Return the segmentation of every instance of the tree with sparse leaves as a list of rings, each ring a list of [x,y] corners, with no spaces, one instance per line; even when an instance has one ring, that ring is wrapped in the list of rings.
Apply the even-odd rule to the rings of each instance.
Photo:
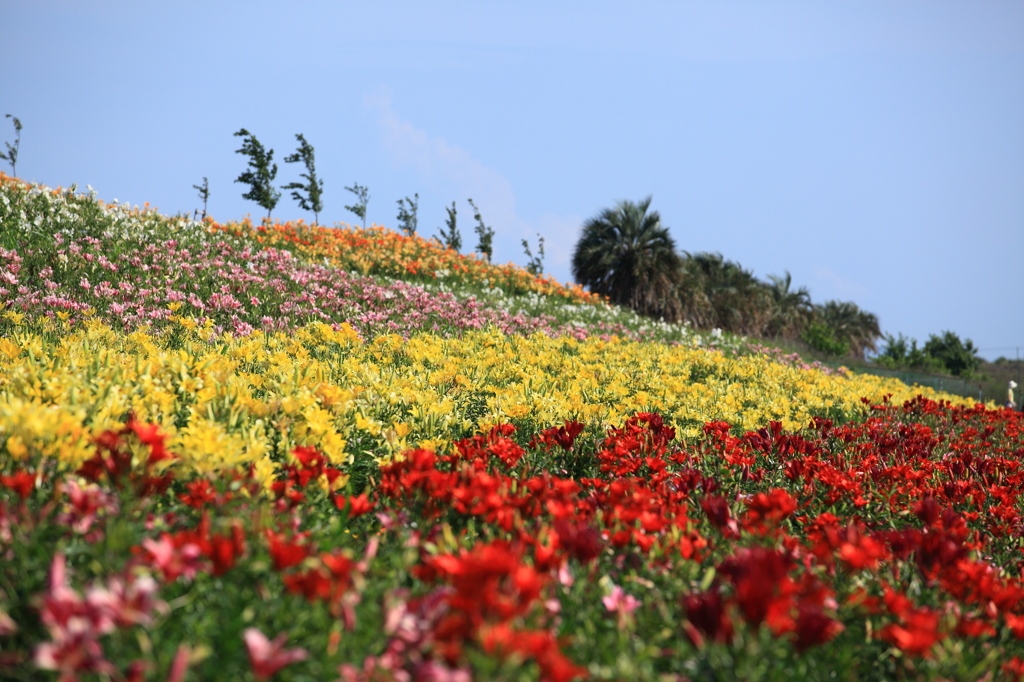
[[[397,217],[399,229],[410,237],[415,236],[417,230],[418,220],[418,192],[413,199],[406,197],[397,201],[399,209]]]
[[[203,202],[203,206],[202,219],[205,220],[207,213],[207,205],[209,193],[208,179],[204,176],[202,185],[193,185],[193,187],[199,191],[199,197]]]
[[[277,173],[277,165],[273,163],[273,149],[267,151],[259,141],[250,133],[244,127],[233,135],[245,138],[241,149],[235,151],[249,157],[249,167],[234,182],[250,185],[250,190],[242,195],[245,199],[252,200],[268,211],[267,218],[269,220],[273,209],[279,201],[281,194],[273,185],[273,181]]]
[[[306,180],[308,184],[293,182],[281,187],[286,190],[293,190],[291,195],[299,204],[303,210],[314,212],[314,224],[318,223],[318,213],[323,210],[322,197],[323,183],[316,175],[314,160],[314,149],[305,139],[301,133],[296,135],[296,139],[300,142],[300,146],[294,154],[285,157],[284,162],[289,163],[303,162],[307,172],[300,176]],[[305,196],[299,192],[304,190]]]
[[[477,252],[483,254],[488,262],[492,262],[493,250],[493,244],[494,230],[485,224],[482,218],[479,210],[471,198],[469,198],[468,202],[474,210],[474,218],[477,222],[475,229],[478,236]]]
[[[525,253],[529,260],[526,266],[526,270],[535,276],[540,276],[543,272],[544,242],[544,238],[538,232],[538,256],[533,256],[527,240],[522,238],[521,242]]]
[[[18,153],[20,146],[20,138],[22,127],[20,120],[8,113],[5,117],[12,119],[15,128],[16,138],[14,146],[9,143],[5,143],[7,148],[7,153],[0,152],[0,158],[9,162],[12,168],[12,176],[16,176],[16,165]]]
[[[367,187],[354,183],[352,187],[345,187],[346,190],[356,195],[357,201],[353,206],[345,206],[345,208],[355,214],[361,219],[363,229],[366,225],[366,215],[369,196]]]
[[[457,227],[457,211],[456,204],[453,200],[451,208],[445,207],[449,217],[446,222],[447,227],[447,231],[438,227],[439,233],[435,238],[439,240],[444,246],[457,252],[461,251],[462,242],[461,235]]]

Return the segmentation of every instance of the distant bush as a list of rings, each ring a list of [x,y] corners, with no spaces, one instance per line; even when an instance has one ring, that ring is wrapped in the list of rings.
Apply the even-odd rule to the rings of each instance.
[[[946,330],[941,336],[931,335],[924,346],[924,352],[944,365],[947,371],[956,376],[969,376],[980,367],[981,360],[977,355],[977,350],[970,339],[963,341],[954,333]]]
[[[836,338],[835,332],[827,325],[819,321],[815,321],[810,324],[802,335],[802,339],[813,349],[828,355],[837,356],[841,356],[849,353],[849,344]]]
[[[881,354],[875,358],[877,364],[892,369],[906,368],[926,372],[940,372],[945,371],[946,367],[941,361],[931,356],[922,348],[918,347],[916,339],[905,337],[900,333],[897,337],[890,334],[884,334],[884,344]]]
[[[955,376],[969,376],[981,366],[981,360],[977,355],[977,350],[970,339],[963,341],[953,332],[947,330],[940,336],[932,334],[924,345],[919,349],[916,339],[905,337],[901,333],[897,336],[885,333],[883,350],[875,359],[876,364],[892,369],[909,369],[925,372],[938,372],[951,374]]]

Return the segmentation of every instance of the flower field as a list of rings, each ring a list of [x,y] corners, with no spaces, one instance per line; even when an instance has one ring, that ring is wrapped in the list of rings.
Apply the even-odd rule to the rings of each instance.
[[[306,225],[302,223],[274,224],[254,227],[247,221],[239,224],[217,225],[215,230],[248,240],[255,239],[261,246],[290,250],[314,261],[324,261],[336,269],[426,281],[437,280],[440,272],[461,282],[483,282],[516,293],[534,292],[575,302],[594,304],[600,302],[600,297],[590,294],[577,285],[563,285],[550,278],[532,276],[523,269],[512,264],[498,265],[476,258],[466,258],[432,241],[397,233],[379,226],[363,229],[346,226],[342,229]]]
[[[477,258],[460,256],[427,240],[406,237],[378,228],[366,230],[313,228],[299,224],[265,225],[201,223],[117,204],[106,205],[89,195],[28,185],[0,174],[0,302],[30,321],[46,317],[75,323],[91,316],[119,329],[133,330],[145,325],[158,329],[174,314],[211,322],[215,333],[286,330],[317,320],[335,325],[345,321],[365,336],[426,331],[448,335],[492,325],[507,333],[585,336],[598,335],[662,339],[694,345],[707,341],[721,347],[722,338],[703,338],[684,326],[655,323],[617,309],[582,291],[530,275],[520,268],[492,265]]]
[[[578,290],[377,228],[364,232],[304,226],[199,223],[0,178],[0,678],[16,680],[396,680],[1018,680],[1024,678],[1024,557],[1021,553],[1024,423],[1021,415],[871,376],[831,373],[734,338],[641,319]]]

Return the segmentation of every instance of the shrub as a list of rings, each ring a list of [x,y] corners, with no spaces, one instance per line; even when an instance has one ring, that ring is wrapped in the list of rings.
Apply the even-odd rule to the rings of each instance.
[[[977,354],[977,350],[970,339],[963,341],[954,333],[946,330],[941,336],[931,335],[925,344],[923,350],[929,356],[942,363],[948,372],[956,376],[968,376],[979,368],[981,361]]]
[[[849,345],[845,342],[837,339],[833,330],[825,324],[816,321],[810,324],[802,336],[802,339],[813,349],[828,355],[838,356],[845,355],[849,350]]]

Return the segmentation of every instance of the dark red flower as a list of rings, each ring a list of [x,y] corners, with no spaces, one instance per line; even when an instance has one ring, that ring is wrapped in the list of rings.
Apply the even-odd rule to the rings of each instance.
[[[577,437],[585,428],[584,424],[574,421],[566,421],[564,426],[552,427],[543,431],[539,434],[531,441],[530,446],[535,447],[542,445],[549,447],[555,445],[561,448],[565,451],[571,450]]]
[[[726,612],[726,603],[718,589],[714,587],[711,591],[699,593],[693,593],[683,597],[682,604],[688,622],[683,626],[687,634],[695,646],[703,646],[705,638],[715,642],[723,643],[731,640],[733,632],[732,623]]]
[[[319,568],[312,568],[306,571],[289,574],[283,577],[283,581],[287,590],[292,593],[301,594],[311,603],[319,599],[330,599],[332,583],[329,575]]]
[[[852,570],[873,569],[878,567],[879,561],[888,557],[888,552],[884,544],[864,534],[861,528],[854,524],[847,527],[846,537],[840,545],[840,557]]]
[[[597,558],[601,554],[603,544],[599,532],[584,521],[572,521],[562,518],[554,520],[553,526],[560,545],[574,558],[583,563],[587,563]]]
[[[701,501],[701,507],[707,516],[712,526],[721,531],[727,529],[731,516],[728,501],[723,497],[715,495],[706,495]]]
[[[755,520],[765,520],[777,523],[793,514],[797,508],[797,500],[790,495],[785,489],[774,489],[767,493],[758,493],[745,502]]]
[[[374,502],[370,501],[366,493],[357,496],[353,497],[338,494],[333,499],[334,504],[340,511],[347,511],[349,519],[356,518],[372,511],[374,507]]]
[[[11,476],[0,476],[0,485],[12,489],[23,500],[27,498],[31,493],[35,485],[36,475],[26,471],[21,471]]]
[[[244,529],[237,523],[232,526],[231,535],[211,535],[208,556],[213,566],[212,574],[218,576],[223,574],[235,565],[237,558],[245,553]]]
[[[797,607],[797,614],[794,632],[794,645],[797,650],[802,652],[811,647],[819,645],[829,641],[845,628],[842,624],[826,615],[820,606],[801,602]]]
[[[125,433],[130,430],[135,433],[141,443],[150,447],[150,453],[147,462],[148,467],[160,461],[171,458],[165,448],[166,436],[157,424],[145,424],[136,420],[132,415],[126,424]]]
[[[292,449],[292,454],[299,462],[303,473],[312,478],[318,478],[322,473],[326,461],[324,457],[315,447],[299,446]],[[309,479],[303,479],[304,486]]]
[[[939,631],[939,614],[926,608],[919,608],[905,613],[900,623],[887,625],[881,632],[881,637],[892,643],[907,654],[928,658],[935,643],[942,639],[945,635]]]
[[[187,493],[179,494],[178,497],[183,503],[194,508],[199,509],[205,504],[215,501],[217,497],[217,492],[209,480],[205,479],[199,479],[185,484]]]
[[[735,586],[735,599],[748,623],[756,628],[763,622],[776,599],[785,598],[782,589],[792,561],[781,552],[761,547],[742,548],[733,556],[726,559],[719,567],[719,572],[730,579]]]
[[[915,515],[919,517],[926,526],[933,526],[940,517],[941,509],[935,499],[930,496],[919,501],[914,510]]]
[[[269,548],[273,563],[274,570],[281,571],[301,563],[309,554],[309,546],[298,541],[286,539],[282,534],[278,534],[269,529],[265,532],[269,542]]]

